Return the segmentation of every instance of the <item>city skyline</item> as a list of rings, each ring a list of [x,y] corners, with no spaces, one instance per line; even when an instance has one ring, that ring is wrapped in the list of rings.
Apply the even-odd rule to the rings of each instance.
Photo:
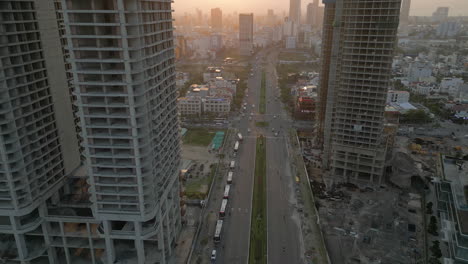
[[[234,11],[241,12],[265,13],[265,16],[267,11],[264,7],[268,5],[269,8],[274,10],[278,14],[284,12],[289,13],[289,0],[278,1],[273,3],[273,2],[266,0],[259,0],[254,2],[245,0],[234,1],[198,0],[176,0],[173,5],[176,15],[185,12],[191,12],[196,8],[203,6],[207,7],[202,11],[206,12],[215,7],[221,8],[226,14]],[[460,16],[468,14],[468,1],[462,0],[413,0],[411,4],[410,16],[431,16],[438,6],[446,6],[450,8],[449,16]],[[304,15],[308,4],[314,1],[311,0],[303,1],[302,0],[301,9]],[[323,6],[322,1],[320,1],[320,5]]]

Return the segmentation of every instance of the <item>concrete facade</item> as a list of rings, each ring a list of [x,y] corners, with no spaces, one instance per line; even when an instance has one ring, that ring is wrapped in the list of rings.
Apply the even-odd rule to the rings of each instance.
[[[384,114],[388,89],[390,85],[391,69],[398,25],[401,1],[397,0],[371,1],[349,0],[324,0],[326,11],[322,57],[323,62],[322,79],[319,94],[321,102],[319,108],[319,130],[322,134],[324,167],[329,170],[330,176],[338,181],[355,182],[359,184],[382,184],[384,170],[386,147],[384,135]],[[326,45],[331,44],[331,51]]]
[[[135,263],[165,263],[170,255],[181,225],[180,217],[178,175],[180,156],[176,96],[171,1],[152,1],[120,0],[97,1],[63,0],[63,11],[74,84],[82,137],[92,214],[98,222],[97,233],[104,238],[105,250],[101,259],[108,263],[125,260]]]
[[[250,56],[252,54],[253,50],[253,33],[254,29],[253,22],[253,13],[249,13],[251,14],[239,14],[239,49],[240,55],[246,56]]]
[[[301,0],[290,0],[289,16],[290,20],[294,22],[299,25],[301,24]]]
[[[106,1],[83,0],[39,1],[1,1],[0,46],[0,139],[0,258],[7,263],[166,263],[171,254],[181,225],[178,177],[180,158],[176,97],[171,1],[110,0]],[[76,132],[81,134],[81,143],[84,159],[83,166]],[[71,106],[70,90],[76,107]]]
[[[68,176],[74,173],[80,165],[80,155],[74,120],[67,75],[64,65],[64,58],[59,31],[56,9],[53,1],[0,1],[0,8],[0,136],[0,244],[1,260],[10,263],[54,263],[54,249],[50,247],[51,243],[48,233],[47,212],[46,204],[57,199],[57,194]]]
[[[218,32],[222,32],[223,25],[222,22],[222,10],[219,8],[215,8],[211,9],[211,27],[213,31]]]

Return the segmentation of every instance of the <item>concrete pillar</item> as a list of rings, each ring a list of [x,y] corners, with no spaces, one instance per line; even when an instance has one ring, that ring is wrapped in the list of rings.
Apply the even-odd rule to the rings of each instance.
[[[50,246],[51,244],[51,240],[49,236],[50,230],[51,230],[50,223],[46,221],[44,221],[41,225],[42,230],[44,235],[44,242],[47,249],[49,263],[58,263],[56,250],[55,248]],[[46,214],[47,209],[45,203],[43,203],[38,207],[40,217],[44,217]]]
[[[138,264],[144,264],[146,261],[144,245],[144,241],[141,239],[142,227],[142,223],[140,222],[135,221],[134,223],[136,239],[135,240],[135,249],[137,250]]]
[[[11,216],[10,219],[10,223],[11,221],[12,228],[15,232],[14,234],[16,246],[17,247],[18,257],[21,260],[26,259],[28,255],[28,251],[27,249],[25,240],[24,235],[21,234],[17,231],[21,229],[21,225],[18,217]],[[24,263],[23,261],[20,263]]]
[[[163,223],[161,222],[158,233],[158,246],[161,251],[162,258],[162,263],[165,263],[166,259],[165,252],[164,235],[164,232]]]
[[[115,253],[115,249],[113,241],[110,237],[111,229],[111,225],[110,221],[103,221],[102,223],[104,230],[105,239],[106,247],[107,263],[111,264],[115,262],[116,258]]]

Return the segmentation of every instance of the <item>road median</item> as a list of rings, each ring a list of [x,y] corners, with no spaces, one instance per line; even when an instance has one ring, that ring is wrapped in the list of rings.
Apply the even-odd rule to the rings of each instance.
[[[261,114],[265,114],[266,110],[266,74],[264,70],[262,73],[261,88],[260,95],[259,112]]]
[[[267,241],[266,210],[266,139],[262,136],[258,136],[256,142],[255,172],[254,175],[254,187],[252,203],[251,226],[250,237],[249,260],[250,264],[267,264]]]

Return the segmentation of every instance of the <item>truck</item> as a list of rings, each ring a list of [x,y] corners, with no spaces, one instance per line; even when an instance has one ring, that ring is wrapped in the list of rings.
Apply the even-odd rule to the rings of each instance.
[[[239,148],[239,141],[236,141],[234,148],[234,151],[237,152]]]
[[[230,184],[232,184],[233,178],[233,173],[234,172],[230,171],[228,173],[227,183]]]

